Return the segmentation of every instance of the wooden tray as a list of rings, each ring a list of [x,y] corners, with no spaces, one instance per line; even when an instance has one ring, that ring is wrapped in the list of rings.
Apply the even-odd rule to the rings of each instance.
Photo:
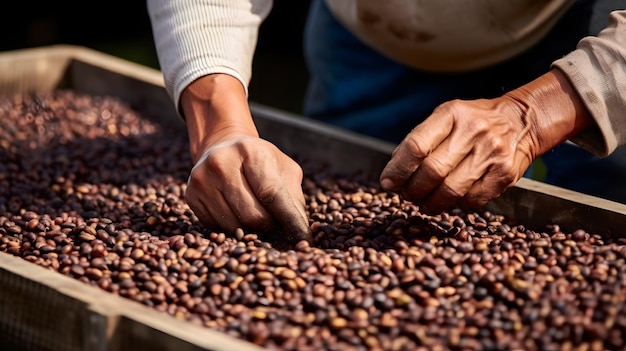
[[[255,345],[175,318],[124,298],[109,293],[5,253],[0,253],[0,343],[4,350],[130,350],[260,350]],[[0,94],[12,94],[20,92],[43,92],[61,88],[69,88],[89,94],[118,96],[134,108],[162,121],[176,121],[182,125],[164,88],[162,72],[83,47],[61,45],[0,53]],[[338,172],[361,172],[376,179],[389,158],[394,145],[251,102],[252,112],[262,137],[272,141],[288,154],[327,163]],[[626,233],[626,205],[578,193],[523,178],[516,186],[488,205],[488,209],[526,226],[557,223],[565,230],[583,228],[592,232],[622,235]]]

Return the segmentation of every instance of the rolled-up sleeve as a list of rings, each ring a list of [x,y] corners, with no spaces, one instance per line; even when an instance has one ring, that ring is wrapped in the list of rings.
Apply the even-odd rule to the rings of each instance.
[[[607,27],[596,36],[586,37],[580,41],[575,51],[554,62],[552,66],[561,70],[567,76],[594,119],[596,126],[585,131],[570,140],[599,156],[606,156],[611,153],[617,148],[626,144],[626,10],[620,10],[610,13]]]
[[[180,94],[193,81],[205,75],[217,73],[229,74],[240,80],[246,91],[252,75],[252,61],[257,41],[259,26],[271,10],[273,0],[147,0],[147,7],[160,66],[163,73],[166,89],[178,110]]]

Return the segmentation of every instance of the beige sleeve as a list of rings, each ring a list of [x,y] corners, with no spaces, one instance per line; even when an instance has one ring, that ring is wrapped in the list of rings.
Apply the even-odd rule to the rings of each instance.
[[[273,4],[271,0],[147,0],[147,7],[151,22],[153,35],[160,66],[164,76],[166,90],[174,102],[178,110],[180,93],[193,81],[208,74],[219,73],[229,74],[240,80],[246,90],[251,79],[252,61],[257,41],[259,26],[269,13]]]
[[[571,141],[599,156],[606,156],[614,151],[618,147],[626,145],[626,10],[617,10],[610,14],[607,27],[596,36],[586,37],[579,42],[576,50],[553,63],[553,67],[558,68],[566,74],[591,114],[596,123],[596,127],[590,128],[572,139]]]

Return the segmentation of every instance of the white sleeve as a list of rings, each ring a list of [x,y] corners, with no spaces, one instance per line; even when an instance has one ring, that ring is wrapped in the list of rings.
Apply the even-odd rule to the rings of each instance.
[[[174,102],[178,112],[180,93],[193,81],[208,74],[223,73],[231,75],[240,80],[246,91],[252,75],[252,61],[257,41],[259,27],[270,11],[273,4],[273,0],[147,0],[147,7],[150,18],[154,40],[159,62],[164,77],[166,90]]]

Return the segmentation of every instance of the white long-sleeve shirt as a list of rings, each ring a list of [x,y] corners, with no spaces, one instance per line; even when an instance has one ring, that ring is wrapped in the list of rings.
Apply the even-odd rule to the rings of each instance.
[[[503,1],[481,0],[467,1],[449,0],[427,1],[403,0],[374,1],[366,0],[327,0],[327,4],[337,19],[362,40],[380,52],[400,62],[418,69],[443,72],[465,71],[480,68],[503,61],[516,55],[538,42],[552,27],[575,0],[511,0]],[[166,89],[178,108],[181,93],[186,86],[202,76],[215,73],[229,74],[239,79],[244,87],[248,87],[252,75],[251,68],[260,25],[271,9],[273,0],[147,0],[159,62],[164,75]],[[593,117],[598,128],[590,128],[571,140],[600,156],[607,155],[626,143],[626,10],[611,12],[607,27],[596,36],[591,36],[581,40],[576,50],[552,64],[567,75]]]

